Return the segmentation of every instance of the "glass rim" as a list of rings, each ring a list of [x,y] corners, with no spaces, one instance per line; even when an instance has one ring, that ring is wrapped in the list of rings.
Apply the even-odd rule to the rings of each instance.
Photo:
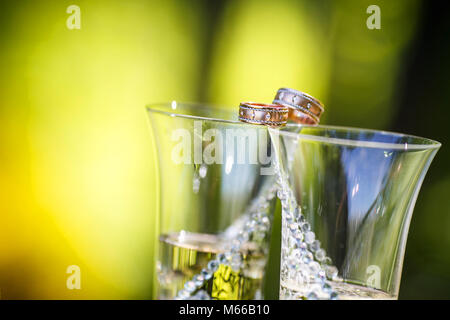
[[[403,150],[418,150],[437,149],[441,147],[441,143],[435,140],[418,136],[390,131],[362,128],[346,126],[320,125],[309,125],[289,123],[285,126],[280,128],[267,127],[269,131],[276,132],[287,137],[333,144],[354,147],[361,147],[382,149]],[[236,124],[262,127],[264,126],[245,123],[238,120],[225,119],[185,114],[179,112],[175,112],[178,104],[204,109],[213,106],[213,110],[234,114],[230,109],[220,105],[194,102],[175,101],[169,102],[151,103],[146,105],[146,110],[150,112],[162,114],[172,117],[177,117],[184,118]],[[406,142],[398,143],[375,141],[367,141],[344,138],[327,137],[313,134],[291,132],[285,130],[292,127],[299,128],[299,127],[306,128],[328,130],[337,130],[350,132],[367,133],[374,133],[411,139],[421,141],[423,143],[408,143]]]
[[[280,128],[269,128],[269,131],[276,132],[284,136],[292,138],[321,142],[352,147],[359,147],[398,150],[418,150],[437,149],[441,147],[441,143],[435,140],[418,136],[391,131],[372,129],[344,126],[322,125],[318,125],[288,124],[287,126]],[[354,139],[344,138],[328,137],[306,133],[299,133],[287,131],[285,130],[293,127],[298,128],[300,127],[321,130],[335,130],[358,133],[373,133],[402,138],[409,138],[415,140],[422,141],[422,143],[408,142],[395,143],[391,142],[373,141],[367,141]]]
[[[231,114],[233,114],[233,111],[226,107],[221,105],[203,103],[189,102],[182,102],[173,100],[172,102],[152,103],[146,105],[146,110],[150,112],[162,114],[173,117],[178,117],[182,118],[204,120],[218,122],[240,124],[247,124],[238,120],[224,119],[217,118],[213,117],[208,117],[192,115],[175,112],[176,108],[178,104],[185,105],[194,106],[197,108],[206,108],[209,106],[214,106],[213,110],[224,112]]]

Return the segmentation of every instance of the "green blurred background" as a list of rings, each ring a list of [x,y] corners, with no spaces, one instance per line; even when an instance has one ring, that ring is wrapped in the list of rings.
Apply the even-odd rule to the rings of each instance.
[[[94,299],[153,299],[156,198],[156,177],[149,126],[144,107],[147,103],[177,100],[224,104],[234,108],[242,101],[270,102],[279,87],[292,87],[312,94],[326,103],[326,110],[322,123],[393,130],[432,138],[444,143],[423,184],[411,225],[399,298],[450,298],[450,184],[449,121],[450,22],[443,2],[413,0],[271,1],[261,0],[221,1],[172,0],[162,1],[121,0],[26,1],[20,0],[0,3],[0,293],[2,299]],[[68,30],[66,8],[73,3],[81,8],[81,30]],[[368,5],[377,4],[381,10],[381,30],[369,30],[366,25]],[[68,290],[66,268],[74,264],[81,267],[81,290]]]

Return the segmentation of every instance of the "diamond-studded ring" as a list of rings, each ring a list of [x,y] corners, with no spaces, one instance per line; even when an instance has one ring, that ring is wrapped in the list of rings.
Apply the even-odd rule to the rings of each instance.
[[[239,107],[239,121],[255,124],[267,125],[272,126],[282,126],[286,124],[288,119],[289,107],[278,104],[267,104],[251,102],[242,102]]]
[[[324,107],[322,103],[317,99],[307,94],[300,91],[288,88],[280,88],[277,92],[272,104],[277,104],[289,107],[289,119],[297,123],[314,124],[318,124],[320,120],[320,117],[324,111]]]

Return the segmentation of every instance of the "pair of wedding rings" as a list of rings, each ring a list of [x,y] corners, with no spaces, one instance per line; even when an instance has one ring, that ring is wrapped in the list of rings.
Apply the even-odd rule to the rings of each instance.
[[[239,111],[239,120],[243,122],[273,126],[281,126],[286,125],[288,121],[304,124],[310,124],[314,125],[319,123],[322,114],[324,110],[323,104],[318,100],[307,94],[293,89],[285,88],[280,88],[276,94],[272,104],[267,104],[251,102],[245,102],[240,104]]]

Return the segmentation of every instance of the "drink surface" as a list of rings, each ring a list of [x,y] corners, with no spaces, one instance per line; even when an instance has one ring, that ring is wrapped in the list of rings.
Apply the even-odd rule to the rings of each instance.
[[[204,268],[213,259],[220,253],[226,252],[230,243],[217,235],[182,232],[160,235],[159,259],[158,263],[159,299],[173,299],[182,288],[186,282],[190,280]],[[255,244],[250,243],[241,250],[244,260],[244,267],[239,271],[232,270],[231,266],[221,265],[202,289],[206,291],[212,299],[224,300],[233,299],[244,300],[261,299],[261,288],[265,262],[265,257]]]
[[[396,298],[380,290],[375,289],[353,284],[342,282],[338,282],[330,281],[329,283],[332,289],[337,292],[340,300],[395,300]],[[293,285],[288,282],[284,282],[283,279],[280,284],[280,299],[287,300],[300,300],[308,298],[305,292],[305,288]],[[318,300],[323,297],[317,296]]]

